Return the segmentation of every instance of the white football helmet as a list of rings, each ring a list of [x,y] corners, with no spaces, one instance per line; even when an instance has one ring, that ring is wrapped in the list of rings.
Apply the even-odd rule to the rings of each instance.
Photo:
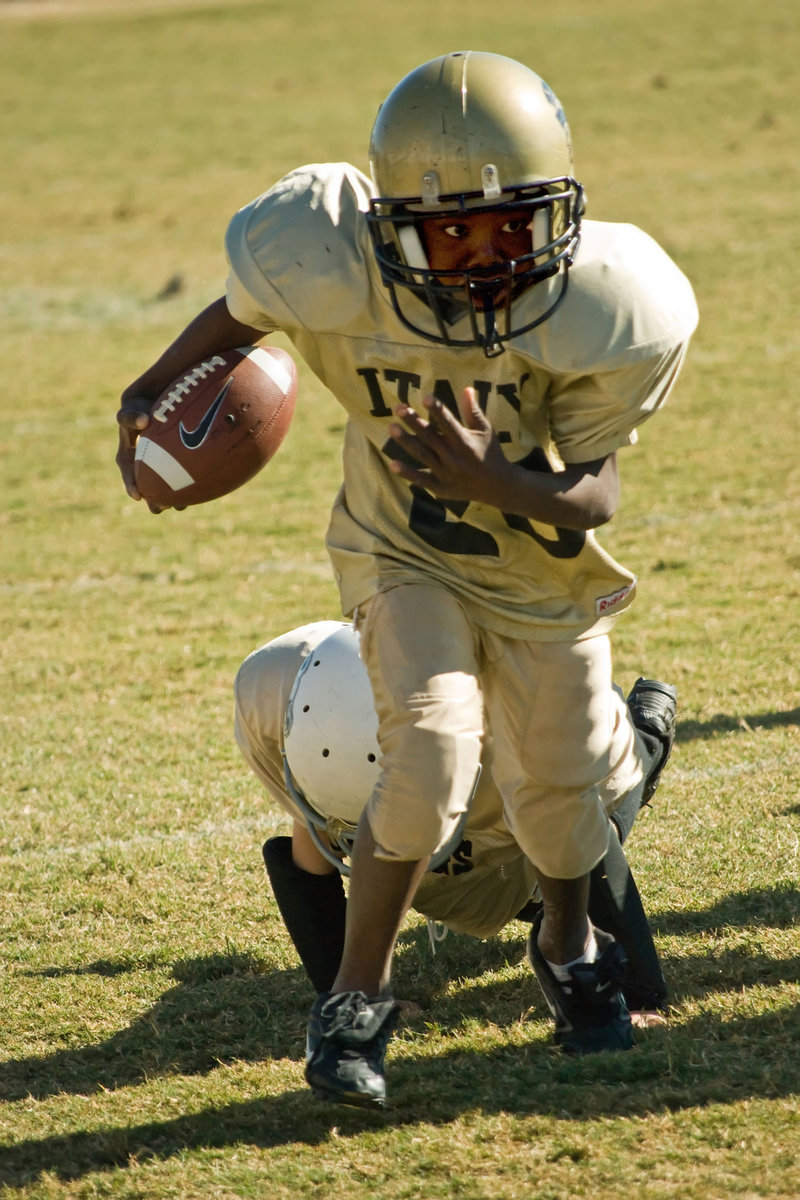
[[[350,869],[343,858],[351,855],[358,821],[379,776],[380,752],[377,740],[377,719],[370,682],[359,652],[359,636],[351,624],[345,623],[322,639],[300,666],[288,700],[283,733],[284,774],[287,787],[321,853],[346,876]],[[464,817],[452,838],[432,859],[429,869],[434,869],[448,859],[462,838]]]
[[[489,357],[501,352],[505,342],[541,323],[554,312],[566,293],[567,273],[579,244],[584,189],[574,180],[571,138],[563,108],[551,89],[538,75],[513,59],[491,53],[464,51],[445,55],[419,66],[397,84],[379,110],[371,135],[370,162],[376,195],[367,218],[382,279],[389,290],[396,313],[407,327],[429,340],[452,346],[481,346]],[[417,224],[427,216],[466,214],[477,208],[530,214],[531,250],[524,256],[504,264],[504,276],[499,278],[497,264],[468,271],[430,271]],[[515,324],[513,303],[528,286],[558,275],[552,298],[532,316],[530,311]],[[453,327],[466,314],[469,329],[456,332]],[[421,299],[434,316],[426,324]]]

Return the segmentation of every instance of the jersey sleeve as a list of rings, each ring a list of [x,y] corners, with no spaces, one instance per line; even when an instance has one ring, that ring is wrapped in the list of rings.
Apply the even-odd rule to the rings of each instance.
[[[257,302],[235,273],[231,270],[226,283],[226,303],[229,311],[234,318],[244,324],[267,333],[273,332],[281,327],[280,320],[267,314],[265,304]]]
[[[690,282],[656,242],[634,226],[587,222],[586,237],[574,268],[567,301],[553,319],[552,342],[554,369],[548,391],[549,431],[564,463],[579,463],[601,458],[636,440],[636,428],[658,411],[665,402],[681,369],[699,315]]]
[[[637,440],[637,428],[664,404],[680,371],[687,349],[686,343],[681,343],[653,357],[611,370],[566,380],[552,395],[550,404],[552,436],[564,464],[587,462],[604,457]]]
[[[368,181],[356,169],[345,164],[323,164],[298,168],[233,216],[226,234],[225,247],[230,269],[227,285],[227,304],[234,318],[265,331],[304,328],[318,333],[346,326],[349,313],[361,312],[369,284],[364,265],[361,235],[364,224],[362,214],[368,203]]]

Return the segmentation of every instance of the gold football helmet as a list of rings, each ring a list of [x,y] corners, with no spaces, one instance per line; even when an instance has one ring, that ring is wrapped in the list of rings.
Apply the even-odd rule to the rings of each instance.
[[[505,343],[548,318],[564,297],[568,272],[579,243],[584,189],[574,180],[571,139],[563,108],[551,89],[538,75],[516,61],[498,54],[468,51],[447,54],[418,67],[397,84],[379,110],[371,135],[370,160],[375,194],[367,217],[383,282],[389,290],[396,313],[406,326],[426,339],[452,346],[481,346],[488,356],[502,352]],[[531,251],[514,260],[464,270],[431,270],[419,231],[424,218],[467,214],[477,209],[530,214]],[[514,323],[514,303],[526,288],[555,276],[559,277],[546,302]],[[457,328],[466,316],[467,327]]]

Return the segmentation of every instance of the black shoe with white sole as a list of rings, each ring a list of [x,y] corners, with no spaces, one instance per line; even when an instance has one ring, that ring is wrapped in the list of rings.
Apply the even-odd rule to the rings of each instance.
[[[555,1022],[554,1040],[567,1054],[584,1055],[605,1051],[620,1051],[630,1049],[634,1040],[631,1019],[621,988],[626,966],[626,956],[621,946],[609,934],[595,928],[594,933],[598,947],[598,957],[594,963],[581,963],[570,968],[568,983],[557,979],[538,947],[538,934],[543,919],[539,913],[528,937],[528,958]]]
[[[384,1106],[386,1098],[384,1059],[387,1045],[398,1019],[400,1008],[393,999],[369,998],[361,991],[352,991],[332,994],[323,993],[317,999],[311,1011],[307,1034],[306,1079],[317,1096],[344,1104],[363,1106]]]

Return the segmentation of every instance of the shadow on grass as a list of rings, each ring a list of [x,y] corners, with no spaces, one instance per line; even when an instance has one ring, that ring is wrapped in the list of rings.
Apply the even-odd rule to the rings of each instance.
[[[176,982],[145,1014],[100,1044],[0,1063],[0,1100],[41,1099],[60,1093],[87,1094],[137,1085],[158,1076],[205,1074],[229,1062],[303,1057],[304,1017],[314,997],[303,969],[266,970],[262,961],[244,954],[210,956],[177,962],[172,969]],[[504,937],[486,941],[451,935],[431,957],[424,925],[405,929],[399,940],[394,972],[397,995],[420,1003],[426,1016],[443,1030],[456,1030],[471,1020],[512,1025],[526,1008],[543,1019],[547,1016],[535,981],[527,973],[522,980],[503,971],[524,961],[526,926],[511,924]],[[657,913],[650,919],[655,930],[663,937],[734,928],[794,928],[800,915],[800,890],[787,885],[728,895],[705,910]],[[664,964],[673,989],[685,996],[800,979],[800,956],[781,961],[750,949],[724,949],[717,955],[680,957],[673,972]],[[53,967],[36,973],[45,977],[90,973],[110,977],[141,968],[141,964],[101,960],[76,968]],[[450,986],[453,979],[462,981],[456,990]],[[492,971],[492,981],[482,978]]]
[[[151,1008],[129,1026],[100,1044],[0,1063],[0,1099],[42,1098],[58,1093],[90,1093],[138,1084],[156,1076],[204,1074],[234,1059],[257,1061],[267,1058],[296,1057],[301,1053],[304,1030],[298,1016],[310,1007],[314,995],[301,970],[264,972],[262,963],[243,955],[206,957],[178,962],[172,969],[177,985],[165,992]],[[76,969],[55,968],[37,973],[51,977],[69,973],[110,975],[141,968],[141,964],[110,963],[104,960]]]
[[[768,712],[737,716],[725,714],[717,714],[704,720],[687,720],[680,716],[676,730],[676,741],[680,743],[700,739],[708,739],[727,733],[769,729],[792,725],[800,725],[800,707],[788,711]]]
[[[652,928],[664,935],[682,935],[728,927],[739,928],[756,928],[765,927],[786,929],[796,927],[800,921],[800,888],[786,882],[767,888],[759,888],[744,892],[730,893],[711,906],[701,909],[651,914],[649,919]]]
[[[567,1060],[549,1042],[549,1022],[535,982],[531,976],[481,979],[485,972],[520,963],[524,950],[523,937],[481,942],[465,937],[448,939],[433,961],[425,948],[426,932],[420,927],[403,931],[397,962],[397,991],[404,996],[422,993],[436,1006],[428,1015],[439,1031],[457,1035],[466,1023],[491,1021],[495,1026],[518,1027],[521,1016],[530,1018],[531,1042],[484,1051],[454,1049],[435,1057],[413,1054],[414,1039],[428,1037],[422,1020],[402,1038],[399,1053],[390,1052],[389,1079],[393,1107],[385,1114],[324,1106],[306,1090],[208,1109],[201,1113],[138,1125],[77,1132],[0,1147],[0,1182],[20,1187],[48,1172],[66,1180],[148,1159],[165,1160],[184,1152],[243,1143],[264,1149],[300,1141],[313,1146],[327,1139],[334,1124],[342,1137],[376,1126],[414,1122],[449,1123],[466,1112],[573,1115],[576,1119],[653,1112],[759,1097],[782,1097],[800,1092],[800,1006],[731,1020],[706,1011],[689,1023],[640,1031],[633,1053]],[[0,1095],[7,1100],[135,1086],[157,1075],[198,1075],[230,1062],[303,1057],[304,1019],[313,994],[301,970],[263,972],[263,963],[242,954],[186,960],[173,967],[176,982],[143,1017],[101,1044],[0,1065]],[[681,958],[676,965],[683,995],[730,992],[800,980],[800,956],[781,961],[737,948],[711,957]],[[653,922],[665,934],[762,925],[789,927],[797,923],[800,891],[785,887],[729,896],[703,912],[657,914]],[[102,960],[78,969],[111,977],[141,966]],[[436,998],[455,975],[462,985]],[[58,967],[41,974],[67,973]]]
[[[356,1136],[367,1130],[415,1124],[447,1125],[466,1113],[554,1116],[586,1120],[667,1112],[758,1097],[777,1098],[796,1094],[800,1086],[800,1006],[788,1011],[722,1022],[706,1015],[676,1031],[668,1027],[645,1031],[632,1053],[567,1060],[539,1038],[521,1047],[503,1047],[484,1052],[454,1050],[435,1058],[414,1056],[406,1042],[399,1056],[390,1051],[388,1070],[391,1107],[382,1113],[324,1105],[305,1090],[209,1108],[199,1113],[171,1119],[33,1139],[0,1150],[0,1182],[21,1188],[46,1174],[70,1181],[94,1172],[140,1164],[147,1160],[165,1161],[188,1152],[244,1145],[266,1149],[299,1143],[314,1147],[328,1140],[334,1127],[338,1138]]]

